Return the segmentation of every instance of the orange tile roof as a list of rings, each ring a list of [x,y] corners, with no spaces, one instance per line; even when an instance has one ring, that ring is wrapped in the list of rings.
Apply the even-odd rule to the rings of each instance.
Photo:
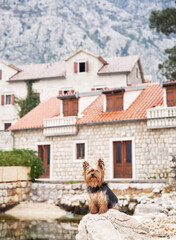
[[[139,56],[126,56],[124,57],[116,57],[105,59],[108,63],[101,68],[98,73],[100,74],[111,73],[130,72],[139,59]]]
[[[65,77],[66,73],[66,63],[67,62],[63,61],[62,62],[48,63],[39,64],[35,64],[19,66],[21,70],[16,74],[9,79],[10,82],[16,81],[33,80],[51,78],[56,78]],[[116,57],[104,59],[108,62],[98,71],[98,74],[119,73],[124,72],[130,72],[136,63],[139,59],[139,56],[127,56],[123,57]]]
[[[8,129],[10,130],[19,129],[23,129],[38,128],[43,127],[43,119],[51,118],[56,116],[60,115],[60,100],[56,97],[52,97],[50,98],[44,102],[40,103],[39,105],[24,116],[17,122]]]
[[[155,106],[159,106],[163,105],[163,90],[159,84],[149,84],[139,95],[129,107],[125,110],[113,112],[103,112],[103,101],[104,95],[99,96],[96,100],[83,111],[83,117],[77,120],[77,124],[83,124],[90,123],[118,121],[129,120],[146,119],[147,115],[147,109],[151,109]],[[39,105],[27,114],[16,123],[9,128],[9,130],[22,129],[36,128],[43,127],[43,119],[52,118],[56,116],[60,115],[60,100],[56,97],[52,97],[47,100]]]
[[[66,69],[65,62],[56,62],[54,63],[36,64],[26,65],[20,66],[21,71],[10,78],[10,81],[24,80],[41,79],[52,78],[61,77],[65,77],[65,73]]]
[[[140,119],[144,119],[148,116],[146,110],[154,107],[155,106],[159,106],[163,105],[163,91],[159,84],[153,84],[151,85],[150,85],[144,90],[141,93],[131,105],[125,110],[114,112],[103,112],[103,97],[102,95],[91,104],[83,113],[83,117],[76,122],[80,124],[82,123],[103,122],[111,121],[124,120]]]

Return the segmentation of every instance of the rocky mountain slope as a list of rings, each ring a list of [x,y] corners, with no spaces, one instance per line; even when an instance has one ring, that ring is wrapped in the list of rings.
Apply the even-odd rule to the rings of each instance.
[[[47,0],[0,0],[0,58],[5,59],[14,64],[18,65],[31,63],[52,62],[61,60],[81,46],[82,46],[104,57],[132,55],[140,55],[143,66],[144,74],[153,74],[153,80],[156,81],[162,76],[158,73],[158,63],[163,61],[165,57],[164,53],[164,49],[174,46],[176,36],[166,37],[149,29],[149,23],[148,19],[151,11],[157,9],[162,9],[168,7],[174,7],[174,0],[128,0],[124,1],[120,0],[98,0],[94,1],[90,0]]]

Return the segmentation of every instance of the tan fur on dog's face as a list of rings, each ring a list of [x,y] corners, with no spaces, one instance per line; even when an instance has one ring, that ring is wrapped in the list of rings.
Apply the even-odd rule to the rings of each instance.
[[[102,159],[99,159],[97,163],[94,167],[90,166],[88,162],[83,162],[83,170],[84,178],[87,184],[87,186],[94,187],[98,187],[96,186],[100,187],[104,181],[104,161],[103,163]]]

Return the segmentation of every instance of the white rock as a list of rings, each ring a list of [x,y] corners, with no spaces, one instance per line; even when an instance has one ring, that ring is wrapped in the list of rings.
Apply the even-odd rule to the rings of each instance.
[[[133,218],[128,215],[125,214],[116,210],[110,209],[109,211],[104,214],[88,214],[84,216],[80,223],[78,228],[79,232],[76,237],[76,240],[136,240],[138,239],[143,240],[147,240],[151,239],[148,228],[141,224]]]

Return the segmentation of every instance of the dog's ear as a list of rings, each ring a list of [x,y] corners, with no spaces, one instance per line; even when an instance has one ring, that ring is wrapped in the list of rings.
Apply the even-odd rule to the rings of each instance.
[[[98,161],[98,165],[100,168],[100,169],[104,170],[104,163],[102,159],[99,159]]]
[[[89,163],[85,161],[83,163],[83,170],[86,171],[86,170],[89,166]]]

